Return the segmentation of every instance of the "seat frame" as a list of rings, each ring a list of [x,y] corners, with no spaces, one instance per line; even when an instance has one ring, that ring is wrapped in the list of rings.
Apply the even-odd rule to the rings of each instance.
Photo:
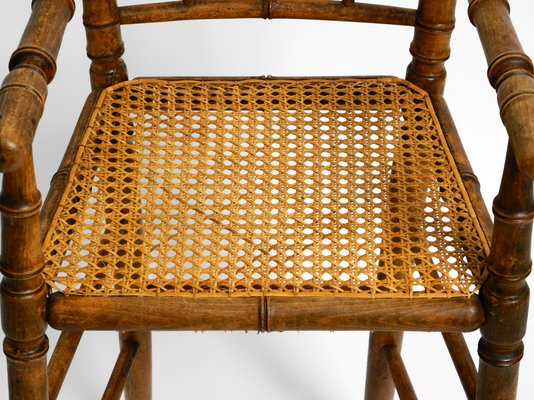
[[[43,207],[36,186],[31,147],[36,127],[43,110],[48,85],[55,75],[56,59],[65,27],[74,12],[73,0],[35,0],[32,7],[32,15],[19,47],[10,60],[10,72],[0,90],[0,170],[4,173],[0,198],[2,217],[2,325],[5,333],[4,350],[7,357],[10,399],[43,399],[56,398],[83,330],[100,329],[121,330],[121,352],[104,396],[107,400],[119,397],[125,387],[128,400],[150,399],[150,329],[242,329],[265,330],[346,329],[373,330],[370,336],[366,396],[368,400],[392,398],[395,387],[402,399],[416,398],[399,355],[403,330],[442,331],[469,399],[515,399],[528,307],[528,287],[525,280],[530,271],[530,249],[534,202],[532,180],[534,176],[534,84],[532,63],[522,50],[509,17],[509,6],[507,0],[470,0],[469,16],[478,30],[489,66],[488,77],[497,92],[502,118],[510,138],[500,191],[493,205],[495,222],[493,226],[480,194],[478,181],[469,165],[443,96],[446,74],[444,64],[450,55],[449,43],[454,24],[455,0],[420,0],[417,10],[355,3],[351,1],[335,2],[319,0],[308,3],[277,0],[255,2],[240,0],[224,2],[205,0],[188,0],[166,3],[160,9],[153,5],[118,7],[114,0],[84,0],[84,23],[87,31],[92,91],[85,105],[70,144]],[[93,105],[102,89],[128,79],[119,24],[187,19],[232,17],[329,19],[413,25],[416,29],[410,49],[413,58],[407,70],[406,79],[428,92],[469,195],[479,215],[481,225],[491,243],[486,280],[479,296],[466,301],[451,299],[408,300],[312,299],[290,298],[196,299],[194,304],[176,299],[143,299],[143,309],[133,316],[124,312],[140,304],[133,298],[71,298],[58,293],[50,296],[41,274],[44,263],[40,240],[49,225]],[[460,332],[480,328],[482,335],[479,345],[479,369],[477,373]],[[47,369],[48,340],[45,333],[47,321],[63,332]],[[244,318],[236,318],[241,312],[251,309]]]

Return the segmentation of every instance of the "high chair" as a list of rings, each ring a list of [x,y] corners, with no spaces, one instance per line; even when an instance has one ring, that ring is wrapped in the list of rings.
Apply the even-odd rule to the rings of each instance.
[[[469,400],[515,399],[528,310],[531,232],[534,213],[534,86],[532,61],[524,54],[512,25],[507,0],[469,0],[469,18],[477,28],[487,60],[489,81],[496,91],[502,120],[510,137],[500,190],[493,205],[494,223],[490,217],[443,96],[450,39],[454,26],[456,0],[421,0],[415,9],[342,0],[189,0],[121,6],[114,0],[82,0],[92,88],[44,203],[36,187],[31,145],[53,77],[63,32],[74,11],[74,0],[33,0],[30,21],[9,64],[10,71],[0,90],[0,169],[3,174],[0,208],[2,213],[1,306],[10,399],[56,399],[84,330],[119,331],[121,349],[102,399],[146,400],[151,398],[151,330],[244,330],[249,331],[370,330],[365,399],[374,400],[417,399],[400,353],[403,331],[441,332]],[[413,26],[412,58],[404,78],[385,76],[297,77],[161,77],[129,79],[123,56],[121,25],[214,18],[315,19]],[[478,371],[470,355],[462,332],[481,330]],[[62,332],[48,363],[46,325]]]

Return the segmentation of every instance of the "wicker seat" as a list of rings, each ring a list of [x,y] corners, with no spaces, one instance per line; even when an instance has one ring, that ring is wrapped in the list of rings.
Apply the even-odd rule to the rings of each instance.
[[[29,24],[10,62],[10,72],[0,89],[0,170],[3,174],[0,208],[2,215],[1,306],[10,400],[56,399],[84,330],[117,330],[122,347],[102,399],[150,400],[151,396],[151,330],[237,330],[266,332],[296,330],[370,330],[365,400],[392,400],[396,390],[401,400],[417,399],[400,354],[404,331],[441,332],[469,400],[515,399],[528,307],[531,237],[534,214],[534,66],[522,50],[509,17],[507,0],[469,0],[469,17],[478,30],[489,67],[487,77],[496,90],[502,119],[510,138],[500,191],[494,201],[492,222],[443,95],[450,39],[455,23],[455,0],[420,0],[417,9],[340,0],[189,0],[118,6],[117,0],[82,0],[92,88],[44,203],[36,186],[32,142],[56,68],[56,59],[65,28],[74,12],[74,0],[34,0]],[[289,78],[128,78],[120,25],[192,19],[261,17],[334,20],[412,26],[414,32],[405,79],[389,77]],[[479,370],[475,366],[462,333],[480,329]],[[62,332],[48,364],[47,324]]]
[[[406,81],[391,78],[300,80],[192,81],[138,80],[115,85],[102,92],[70,173],[69,183],[45,241],[46,275],[49,285],[67,294],[100,295],[184,296],[341,295],[364,297],[443,297],[470,296],[478,290],[488,247],[427,95]]]

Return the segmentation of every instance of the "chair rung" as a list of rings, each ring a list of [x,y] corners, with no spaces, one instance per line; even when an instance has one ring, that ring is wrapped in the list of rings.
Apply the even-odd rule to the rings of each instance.
[[[398,347],[395,345],[388,345],[383,348],[385,353],[386,359],[400,400],[418,400],[407,372]]]
[[[123,344],[110,378],[101,400],[120,400],[123,391],[132,368],[139,346],[138,342],[130,341]]]
[[[476,398],[477,378],[477,370],[470,353],[462,333],[443,332],[442,334],[455,367],[462,384],[468,400],[473,400]]]
[[[54,400],[56,399],[63,383],[79,343],[83,334],[83,331],[64,331],[60,336],[48,365],[48,385],[49,399]]]

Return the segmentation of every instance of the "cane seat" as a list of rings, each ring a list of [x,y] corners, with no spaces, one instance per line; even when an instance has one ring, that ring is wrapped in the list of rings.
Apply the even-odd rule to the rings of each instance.
[[[46,279],[51,287],[68,295],[105,296],[291,296],[298,295],[373,297],[469,297],[479,289],[488,247],[427,95],[414,85],[398,78],[303,79],[187,80],[138,79],[104,89],[94,109],[69,177],[69,181],[45,241]]]

